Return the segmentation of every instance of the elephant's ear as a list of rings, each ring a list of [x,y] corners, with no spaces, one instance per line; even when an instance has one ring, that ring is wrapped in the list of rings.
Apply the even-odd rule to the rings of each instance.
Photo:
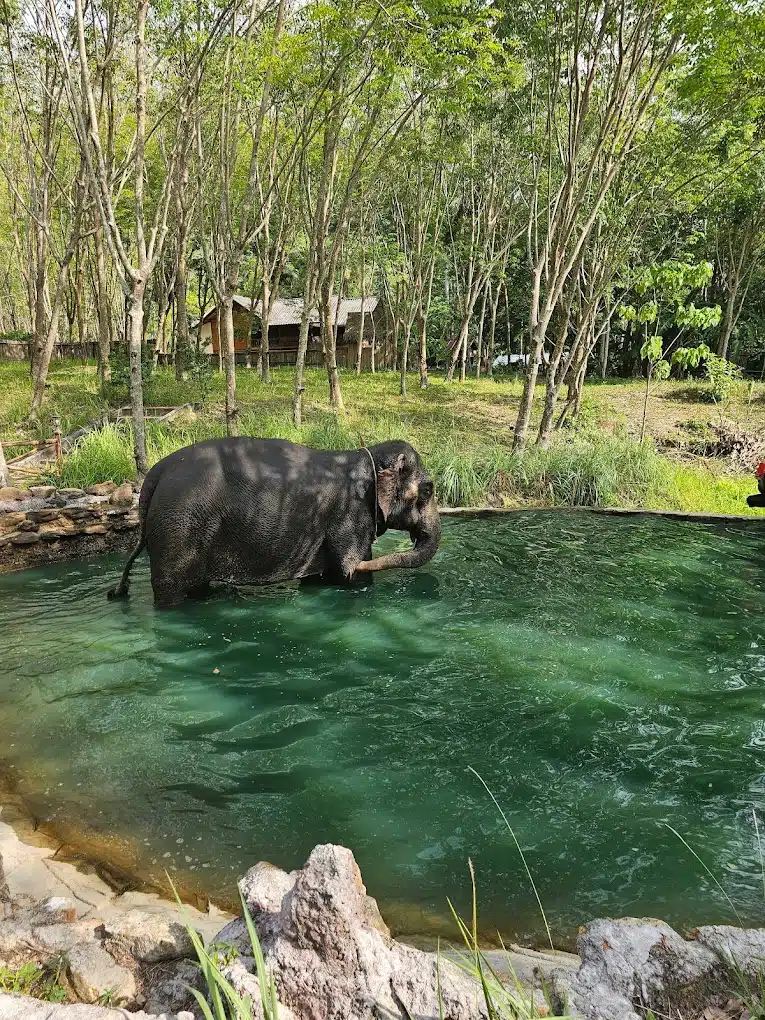
[[[377,502],[384,519],[387,521],[391,511],[395,495],[396,487],[396,476],[392,467],[377,471]]]
[[[377,502],[385,520],[389,517],[393,506],[400,481],[400,477],[406,463],[406,458],[401,453],[393,466],[377,471]]]

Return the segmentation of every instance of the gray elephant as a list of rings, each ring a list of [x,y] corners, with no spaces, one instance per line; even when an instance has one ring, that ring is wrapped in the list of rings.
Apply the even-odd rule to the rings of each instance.
[[[158,462],[147,474],[140,495],[140,540],[125,566],[120,583],[108,593],[110,598],[127,596],[131,566],[145,546],[148,550],[155,604],[165,607],[206,594],[212,581],[258,584],[313,577],[339,584],[360,583],[376,570],[420,567],[437,552],[441,530],[434,486],[413,446],[397,440],[350,451],[320,451],[281,440],[244,437],[208,440],[176,451]],[[372,559],[372,542],[390,528],[409,532],[413,548]]]

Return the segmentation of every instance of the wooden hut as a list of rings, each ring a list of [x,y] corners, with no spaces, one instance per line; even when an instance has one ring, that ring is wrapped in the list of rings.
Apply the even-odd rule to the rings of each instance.
[[[301,298],[282,298],[274,302],[269,323],[269,341],[270,361],[272,365],[295,365],[304,303]],[[371,364],[371,346],[374,338],[377,365],[382,368],[392,365],[392,349],[388,339],[387,319],[381,301],[375,296],[364,298],[364,331],[362,351],[362,368],[369,368]],[[260,352],[261,334],[260,302],[256,302],[254,311],[247,296],[235,295],[233,312],[235,349],[238,361],[255,360]],[[339,303],[333,298],[337,322],[337,360],[339,367],[355,367],[361,322],[362,298],[344,298]],[[217,358],[220,346],[217,307],[210,310],[198,324],[201,348]],[[307,365],[323,365],[318,309],[312,309],[309,322],[309,341],[306,359]]]

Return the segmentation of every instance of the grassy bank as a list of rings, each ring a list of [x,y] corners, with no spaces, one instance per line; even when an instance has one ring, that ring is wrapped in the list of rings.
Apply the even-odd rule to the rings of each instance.
[[[554,505],[615,506],[746,514],[745,496],[755,490],[752,477],[728,471],[726,462],[664,456],[656,443],[715,415],[715,408],[703,402],[703,388],[669,383],[653,397],[649,415],[649,439],[638,441],[641,383],[593,384],[587,388],[582,418],[576,429],[562,433],[547,452],[531,448],[522,456],[513,455],[509,447],[521,390],[519,381],[502,379],[447,385],[437,376],[428,390],[420,391],[413,376],[407,401],[398,396],[398,378],[390,373],[341,377],[347,414],[336,415],[326,404],[326,376],[320,369],[307,372],[305,424],[297,430],[291,422],[292,369],[276,370],[273,384],[265,387],[254,372],[242,369],[238,374],[242,434],[286,438],[320,448],[348,448],[398,437],[410,441],[422,454],[436,480],[443,505]],[[55,365],[41,422],[26,422],[30,396],[28,369],[25,365],[0,363],[0,436],[8,441],[48,435],[53,414],[59,415],[65,433],[97,417],[102,409],[94,367],[68,362]],[[106,479],[121,480],[134,474],[129,427],[124,423],[87,435],[64,463],[60,483],[79,487]],[[148,423],[149,454],[152,462],[183,445],[225,433],[222,411],[223,379],[216,373],[200,413],[169,423]],[[192,382],[177,382],[170,370],[158,370],[146,386],[146,404],[167,406],[200,401],[201,391]],[[765,420],[765,387],[741,394],[729,413],[748,425]],[[124,402],[117,393],[111,403]]]

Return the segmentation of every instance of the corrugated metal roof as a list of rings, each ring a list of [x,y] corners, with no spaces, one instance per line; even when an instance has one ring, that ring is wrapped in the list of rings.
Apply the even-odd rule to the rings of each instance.
[[[303,310],[303,298],[282,298],[276,300],[273,305],[269,322],[270,326],[299,325]],[[361,315],[362,298],[347,298],[342,300],[337,317],[337,326],[347,326],[348,315]],[[365,314],[372,314],[380,302],[378,296],[369,296],[364,299]],[[251,308],[251,299],[244,295],[234,295],[234,303],[248,312]],[[318,325],[319,319],[318,308],[311,310],[310,324]],[[209,321],[215,316],[216,310],[214,306],[205,316],[203,321]],[[260,317],[261,301],[257,301],[255,307],[255,316]],[[332,299],[332,314],[335,314],[337,307],[337,297]]]

